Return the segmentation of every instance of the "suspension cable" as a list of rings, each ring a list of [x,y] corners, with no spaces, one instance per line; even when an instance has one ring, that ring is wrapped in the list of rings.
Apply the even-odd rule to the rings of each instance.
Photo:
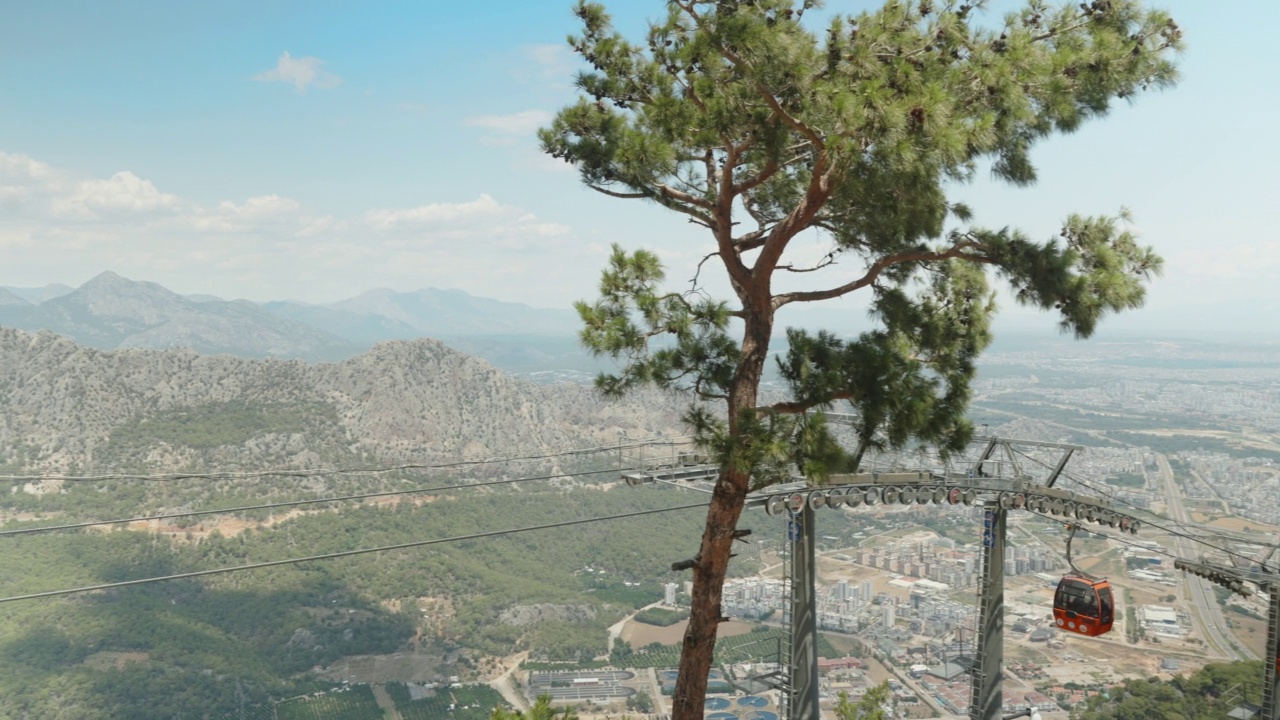
[[[177,472],[146,474],[112,473],[93,475],[59,475],[55,474],[25,475],[0,475],[0,482],[40,482],[49,480],[67,482],[96,482],[120,480],[163,482],[186,480],[236,480],[287,477],[309,478],[336,475],[377,475],[409,471],[438,470],[510,462],[538,460],[599,453],[688,440],[693,436],[680,436],[655,438],[622,443],[523,455],[457,460],[432,464],[410,463],[388,466],[373,466],[362,468],[323,468],[309,469],[285,468],[251,471],[200,472]]]
[[[461,484],[450,484],[393,491],[388,491],[250,505],[220,509],[180,512],[97,521],[89,521],[60,525],[17,529],[0,531],[0,537],[36,534],[138,522],[241,512],[247,511],[301,506],[306,505],[408,495],[446,490],[477,488],[568,477],[618,473],[617,469],[574,473],[564,473]]]
[[[28,600],[107,590],[181,579],[186,579],[316,561],[356,556],[365,554],[501,536],[541,530],[652,515],[707,506],[710,502],[700,502],[686,505],[630,512],[608,516],[563,521],[519,528],[490,531],[376,547],[344,551],[280,560],[259,562],[242,565],[124,581],[18,595],[0,598],[0,604]]]

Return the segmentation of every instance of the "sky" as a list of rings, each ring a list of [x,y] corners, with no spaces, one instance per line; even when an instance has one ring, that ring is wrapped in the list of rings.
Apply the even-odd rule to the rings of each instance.
[[[576,96],[571,79],[579,67],[564,38],[577,30],[570,0],[366,2],[259,0],[177,3],[166,0],[52,0],[0,3],[0,285],[30,287],[54,283],[76,286],[105,270],[184,293],[264,301],[334,302],[380,286],[405,291],[435,286],[545,308],[593,297],[610,243],[653,249],[665,260],[673,288],[684,287],[711,244],[705,233],[656,207],[602,196],[582,187],[573,168],[540,154],[534,132]],[[1146,308],[1104,322],[1101,338],[1144,332],[1274,332],[1280,328],[1280,196],[1274,170],[1280,163],[1280,53],[1272,37],[1280,22],[1280,4],[1245,0],[1165,0],[1187,38],[1178,87],[1119,103],[1108,117],[1040,145],[1033,155],[1041,178],[1032,188],[1012,188],[982,179],[953,193],[973,207],[980,226],[1022,228],[1034,238],[1051,238],[1065,216],[1132,210],[1135,231],[1165,257],[1165,274],[1151,285]],[[666,6],[658,0],[607,1],[620,30],[637,39]],[[1054,319],[1004,301],[1003,327],[1053,327]],[[857,298],[833,305],[857,324],[865,316]],[[826,12],[857,12],[872,3],[832,1]],[[819,257],[826,248],[816,239],[799,252]],[[708,288],[723,293],[723,282],[708,275]],[[860,267],[835,268],[850,278]],[[993,13],[1013,6],[996,0]]]

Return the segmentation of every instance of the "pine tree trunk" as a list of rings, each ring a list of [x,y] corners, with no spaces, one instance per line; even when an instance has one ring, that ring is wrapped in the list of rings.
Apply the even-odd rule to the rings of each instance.
[[[750,471],[736,469],[731,457],[721,469],[711,500],[697,561],[693,568],[693,588],[690,617],[683,640],[679,670],[672,701],[672,720],[702,720],[709,673],[712,663],[718,626],[722,619],[722,591],[732,550],[733,536],[750,487]],[[754,307],[765,311],[748,314],[742,347],[743,357],[729,395],[727,406],[730,437],[737,437],[739,410],[756,407],[760,380],[767,354],[772,326],[772,313],[766,302]]]
[[[744,474],[739,478],[723,472],[709,508],[700,553],[700,562],[694,567],[693,590],[690,619],[683,640],[679,671],[672,703],[673,720],[700,720],[703,716],[704,702],[721,613],[722,589],[732,548],[732,536],[742,509],[748,476]]]

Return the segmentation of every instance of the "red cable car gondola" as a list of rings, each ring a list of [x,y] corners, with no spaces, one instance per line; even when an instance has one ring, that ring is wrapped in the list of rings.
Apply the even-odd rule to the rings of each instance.
[[[1114,601],[1110,584],[1106,579],[1095,579],[1081,573],[1064,576],[1058,584],[1054,599],[1054,616],[1056,625],[1064,630],[1092,637],[1107,633],[1112,629],[1114,617]]]
[[[1073,572],[1060,579],[1054,598],[1054,616],[1056,625],[1064,630],[1092,637],[1104,634],[1110,631],[1113,627],[1115,604],[1110,584],[1107,580],[1094,578],[1076,568],[1071,557],[1071,542],[1078,526],[1072,524],[1067,539],[1066,559]]]

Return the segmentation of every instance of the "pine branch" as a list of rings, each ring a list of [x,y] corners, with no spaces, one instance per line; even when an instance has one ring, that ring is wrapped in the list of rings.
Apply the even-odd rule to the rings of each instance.
[[[611,197],[626,199],[647,199],[652,197],[651,193],[638,192],[626,193],[611,190],[598,185],[589,184],[586,186],[593,190]]]
[[[734,250],[740,253],[749,251],[763,246],[770,230],[763,227],[750,232],[733,240]]]
[[[595,184],[586,184],[590,189],[608,196],[623,199],[647,199],[652,200],[670,209],[690,217],[691,221],[708,228],[714,228],[714,219],[684,204],[686,203],[711,209],[711,204],[707,201],[664,184],[656,185],[654,191],[620,192]]]
[[[797,268],[790,264],[784,265],[779,265],[777,269],[795,273],[805,273],[814,272],[836,264],[836,258],[839,253],[839,248],[827,254],[824,258],[815,265],[807,268]]]
[[[826,398],[801,401],[790,401],[780,402],[756,408],[758,415],[781,414],[800,414],[819,407],[826,406],[838,401],[852,401],[858,396],[851,392],[847,393],[838,393]]]
[[[706,210],[714,210],[715,206],[709,201],[703,198],[699,198],[691,194],[661,183],[655,185],[655,189],[667,198],[674,201],[691,205]]]
[[[874,263],[862,277],[840,286],[820,291],[783,293],[774,297],[773,306],[775,310],[791,302],[811,302],[841,297],[874,283],[884,271],[896,265],[915,262],[929,262],[955,258],[963,258],[974,262],[989,263],[993,261],[981,254],[973,254],[966,251],[982,248],[980,244],[970,241],[964,241],[944,250],[936,251],[916,251],[897,253],[887,256]]]

